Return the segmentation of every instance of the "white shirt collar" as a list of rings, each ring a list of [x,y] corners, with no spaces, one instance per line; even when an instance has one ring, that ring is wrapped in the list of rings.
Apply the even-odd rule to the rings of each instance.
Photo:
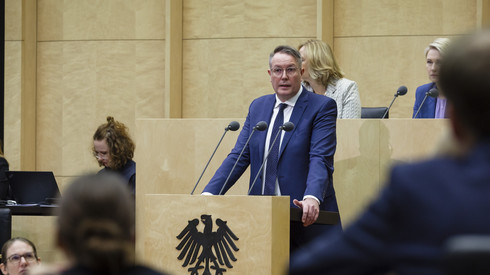
[[[294,107],[299,97],[303,91],[303,86],[301,85],[299,90],[297,94],[291,98],[284,102],[283,102],[278,98],[277,94],[275,95],[276,99],[275,105],[274,108],[278,107],[280,103],[285,103],[289,106],[290,106]]]

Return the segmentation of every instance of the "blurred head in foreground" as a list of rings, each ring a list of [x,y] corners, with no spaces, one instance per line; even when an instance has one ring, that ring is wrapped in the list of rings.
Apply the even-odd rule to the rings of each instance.
[[[129,266],[134,265],[134,210],[133,201],[127,187],[123,184],[124,180],[115,174],[99,174],[82,176],[74,181],[64,192],[59,211],[58,222],[57,242],[71,262],[75,265],[81,266],[94,272],[109,274],[117,274]]]

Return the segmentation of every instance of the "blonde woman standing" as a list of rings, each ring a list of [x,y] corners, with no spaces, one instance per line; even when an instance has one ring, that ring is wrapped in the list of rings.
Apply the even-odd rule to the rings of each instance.
[[[316,93],[324,95],[334,99],[337,104],[338,114],[338,118],[343,119],[356,119],[361,117],[361,103],[357,83],[344,77],[344,74],[337,63],[329,45],[320,40],[308,40],[297,47],[302,57],[302,66],[304,70],[302,77],[303,83],[307,89],[312,90]]]

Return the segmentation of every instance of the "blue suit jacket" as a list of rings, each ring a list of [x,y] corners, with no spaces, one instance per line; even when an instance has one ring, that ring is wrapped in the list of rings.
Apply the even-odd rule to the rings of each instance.
[[[436,98],[428,96],[425,101],[416,118],[435,118]],[[432,82],[418,87],[416,90],[414,107],[413,108],[413,113],[412,117],[414,117],[422,102],[427,92],[432,88],[436,88],[436,84]]]
[[[293,199],[302,200],[304,195],[312,195],[320,200],[320,210],[338,211],[334,188],[332,183],[333,165],[333,159],[336,148],[336,129],[337,107],[334,99],[312,93],[303,88],[303,90],[294,107],[290,120],[295,126],[293,130],[285,133],[280,150],[278,164],[278,181],[280,185],[281,195],[290,195],[291,207]],[[245,123],[234,147],[203,191],[215,194],[219,193],[237,158],[256,124],[261,121],[266,121],[270,127],[274,104],[276,99],[274,93],[256,99],[251,103]],[[265,150],[265,143],[267,131],[255,131],[224,189],[224,193],[234,184],[250,164],[251,171],[250,186],[257,174],[263,161]],[[262,186],[262,180],[260,176],[251,191],[252,196],[261,194]]]
[[[392,171],[388,185],[360,218],[344,230],[344,235],[325,234],[291,258],[291,274],[373,274],[372,270],[391,269],[398,274],[442,274],[440,267],[446,241],[453,236],[467,234],[490,234],[490,221],[488,217],[490,210],[490,141],[478,146],[464,158],[438,158],[416,164],[395,167]]]

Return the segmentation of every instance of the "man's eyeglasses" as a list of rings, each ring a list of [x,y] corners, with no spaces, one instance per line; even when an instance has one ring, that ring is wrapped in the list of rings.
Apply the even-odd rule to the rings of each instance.
[[[29,252],[21,255],[17,254],[14,254],[8,257],[7,260],[12,263],[17,264],[21,261],[21,258],[24,258],[26,262],[33,262],[37,260],[37,259],[34,253],[31,253]]]
[[[285,70],[287,76],[292,77],[290,76],[294,76],[297,72],[298,68],[294,67],[289,67],[284,69],[279,67],[275,67],[271,69],[272,75],[276,77],[282,77]]]

